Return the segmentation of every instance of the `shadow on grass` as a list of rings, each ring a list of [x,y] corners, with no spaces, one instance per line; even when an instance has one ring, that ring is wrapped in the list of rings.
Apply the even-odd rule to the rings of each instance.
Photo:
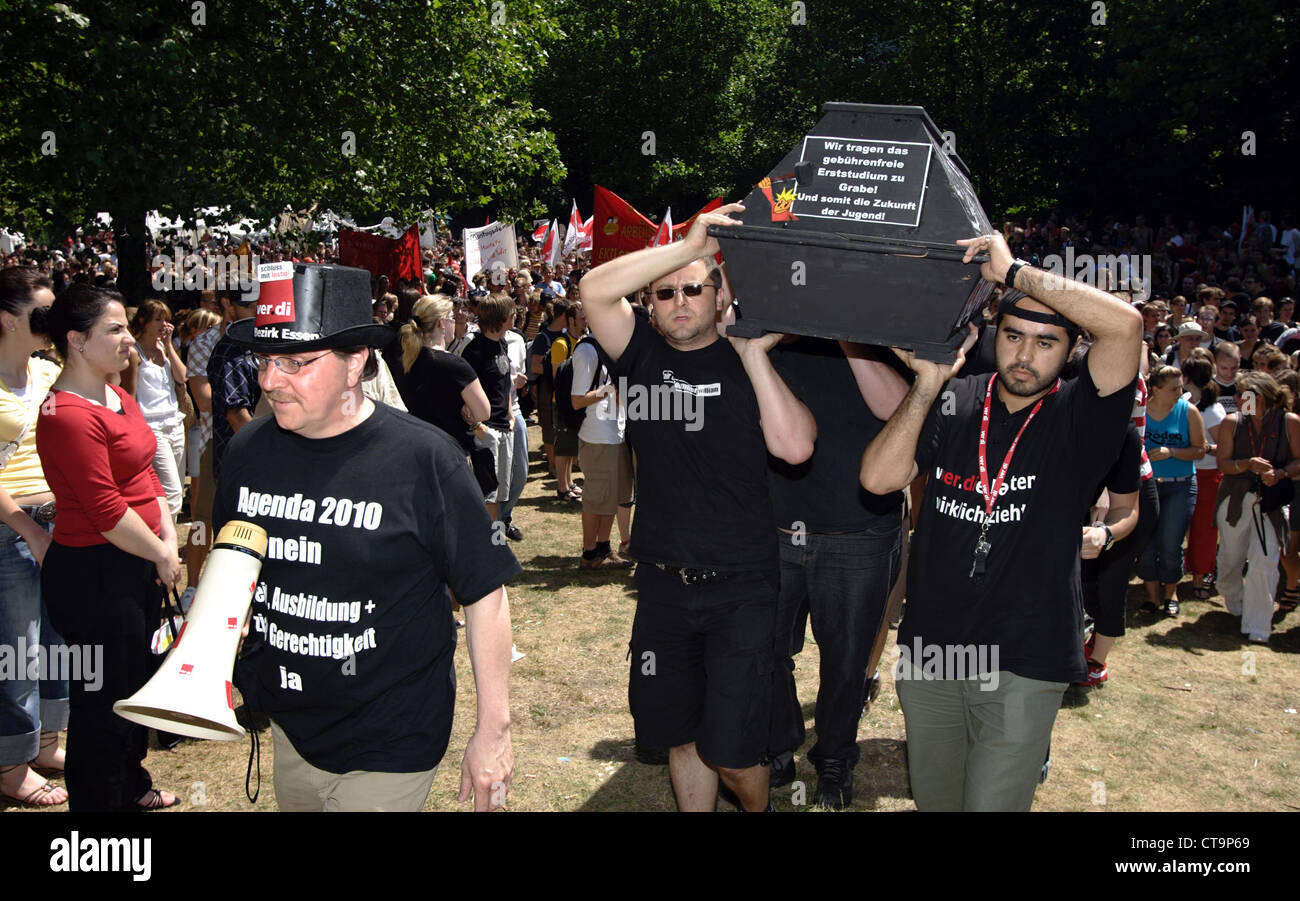
[[[533,507],[544,513],[556,513],[563,514],[569,511],[575,515],[575,522],[578,522],[577,515],[581,513],[581,506],[579,502],[560,498],[552,491],[544,495],[521,498],[516,505],[516,509],[523,507]]]
[[[632,583],[632,570],[623,568],[607,568],[579,569],[580,556],[576,554],[572,556],[550,555],[538,555],[527,560],[524,571],[513,584],[535,589],[556,590],[574,585],[598,586],[623,584],[626,595],[634,594]]]
[[[1149,632],[1143,637],[1148,644],[1155,646],[1179,648],[1198,655],[1205,651],[1214,652],[1233,651],[1246,646],[1246,638],[1240,632],[1240,619],[1222,610],[1208,610],[1195,618],[1185,617],[1175,626],[1162,634]]]
[[[1067,688],[1063,696],[1061,705],[1062,709],[1071,709],[1085,707],[1091,703],[1091,693],[1096,690],[1087,686],[1082,686],[1071,684]]]
[[[1288,615],[1290,619],[1290,628],[1284,631],[1277,629],[1278,623],[1275,619],[1275,627],[1269,645],[1272,650],[1279,653],[1300,654],[1300,613],[1293,612]]]
[[[642,764],[636,760],[633,739],[608,739],[597,742],[588,753],[592,759],[614,762],[619,767],[579,809],[585,811],[675,811],[676,807],[667,766]],[[860,759],[855,769],[853,810],[870,810],[878,808],[882,799],[909,797],[905,741],[886,738],[871,738],[858,743]],[[795,812],[816,809],[812,804],[817,778],[815,769],[801,752],[812,746],[809,741],[796,757],[795,783],[771,790],[771,801],[778,811]],[[737,810],[730,803],[720,799],[717,809],[722,813]]]

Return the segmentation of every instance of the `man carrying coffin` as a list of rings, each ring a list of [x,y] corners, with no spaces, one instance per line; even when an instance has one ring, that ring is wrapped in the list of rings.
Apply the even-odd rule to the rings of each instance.
[[[264,268],[256,315],[232,326],[227,335],[252,351],[273,416],[254,421],[235,436],[226,454],[214,515],[216,528],[237,517],[261,525],[270,539],[251,611],[256,638],[246,701],[270,717],[273,729],[276,797],[281,810],[420,810],[449,741],[455,695],[455,630],[448,591],[463,604],[477,699],[477,723],[462,762],[460,800],[473,796],[477,811],[502,804],[513,773],[508,698],[511,629],[504,583],[522,570],[508,548],[497,542],[464,453],[443,431],[364,397],[360,382],[376,366],[375,348],[391,340],[391,330],[371,321],[368,273],[335,266],[283,263]]]
[[[768,739],[779,565],[776,524],[767,483],[767,453],[797,465],[811,455],[817,431],[812,416],[776,373],[767,355],[782,335],[723,340],[717,329],[722,278],[714,260],[719,243],[706,233],[709,225],[738,225],[729,215],[744,208],[735,203],[697,217],[685,240],[628,254],[595,268],[581,281],[585,313],[628,406],[626,438],[636,457],[637,512],[629,552],[640,564],[635,575],[638,598],[631,642],[630,706],[640,747],[669,748],[669,768],[679,810],[714,810],[719,777],[751,812],[768,808]],[[655,328],[635,315],[625,298],[650,285]],[[645,397],[673,397],[672,405],[646,404]]]
[[[1131,412],[1142,331],[1142,317],[1129,305],[1107,293],[1014,260],[1003,238],[997,234],[964,240],[966,263],[979,251],[989,252],[981,276],[1023,293],[1002,301],[997,321],[995,373],[956,378],[970,341],[950,367],[901,354],[918,376],[908,395],[862,456],[861,483],[869,491],[882,494],[905,487],[922,471],[929,476],[910,561],[907,610],[899,632],[901,659],[895,678],[906,721],[910,780],[920,810],[1027,810],[1030,806],[1066,685],[1086,678],[1079,571],[1080,523],[1100,482],[1117,457]],[[1095,339],[1077,378],[1063,383],[1059,376],[1081,327]]]

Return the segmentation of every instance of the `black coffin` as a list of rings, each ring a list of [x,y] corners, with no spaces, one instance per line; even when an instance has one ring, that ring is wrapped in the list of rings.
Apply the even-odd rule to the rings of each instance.
[[[993,287],[980,277],[978,261],[962,264],[963,249],[954,242],[993,230],[970,184],[966,167],[955,154],[946,152],[941,134],[922,107],[826,103],[821,121],[744,200],[743,225],[708,229],[720,242],[740,314],[728,333],[751,338],[772,331],[911,348],[926,359],[950,360],[964,337],[967,323],[981,310]]]

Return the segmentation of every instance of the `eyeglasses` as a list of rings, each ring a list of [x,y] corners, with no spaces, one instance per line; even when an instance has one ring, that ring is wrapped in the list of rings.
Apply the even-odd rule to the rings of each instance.
[[[672,300],[679,291],[686,297],[698,297],[706,287],[713,288],[713,284],[688,283],[677,287],[661,287],[653,290],[654,297],[662,301]]]
[[[302,368],[328,355],[330,350],[307,360],[299,360],[283,357],[272,357],[257,353],[252,354],[258,372],[265,372],[272,364],[283,373],[290,376],[296,375]]]

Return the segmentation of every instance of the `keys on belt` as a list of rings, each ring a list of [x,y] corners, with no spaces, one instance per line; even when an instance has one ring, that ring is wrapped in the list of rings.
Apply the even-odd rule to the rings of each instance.
[[[700,584],[720,581],[730,578],[734,573],[692,568],[668,566],[664,564],[654,563],[655,567],[668,574],[679,577],[684,585]]]
[[[26,505],[21,505],[20,508],[26,513],[38,524],[44,525],[53,522],[55,518],[55,501],[49,501],[43,504],[34,506]]]

